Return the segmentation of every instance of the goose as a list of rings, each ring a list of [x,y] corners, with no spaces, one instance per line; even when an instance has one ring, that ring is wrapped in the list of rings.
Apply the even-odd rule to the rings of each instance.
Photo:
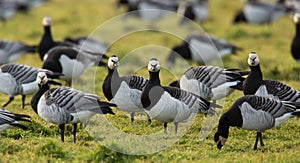
[[[27,44],[17,41],[11,41],[3,39],[0,39],[0,65],[1,65],[13,62],[17,60],[20,56],[26,53],[35,53],[37,50],[37,46],[25,45]]]
[[[293,20],[295,24],[296,32],[295,36],[293,38],[291,45],[291,53],[293,58],[297,61],[299,61],[300,57],[300,21],[299,23],[300,18],[300,14],[298,13],[296,13],[295,15],[294,13]]]
[[[55,72],[61,73],[65,75],[59,77],[60,79],[65,80],[66,80],[68,86],[70,86],[73,78],[77,78],[78,77],[85,72],[86,69],[92,66],[104,66],[107,64],[100,60],[103,58],[107,58],[107,56],[103,54],[97,53],[93,53],[79,50],[79,49],[73,47],[61,46],[56,46],[51,49],[45,54],[43,63],[42,68],[45,69]]]
[[[251,52],[250,51],[249,56],[247,61],[250,68],[250,72],[246,79],[244,80],[243,85],[243,91],[244,95],[254,95],[263,96],[280,100],[287,101],[296,102],[300,102],[300,95],[298,91],[287,85],[281,82],[274,80],[263,80],[263,75],[260,68],[260,61],[258,56],[256,52]]]
[[[11,18],[15,15],[17,10],[16,9],[14,5],[7,0],[5,1],[0,1],[0,20],[4,22]]]
[[[37,91],[38,91],[38,87],[35,82],[37,73],[41,71],[46,72],[49,77],[53,78],[57,78],[63,74],[54,73],[51,71],[43,69],[32,67],[27,65],[19,64],[5,64],[0,67],[0,92],[9,95],[9,100],[2,107],[6,107],[9,103],[13,101],[15,95],[22,95],[22,107],[24,110],[25,106],[25,101],[26,95],[31,94]]]
[[[44,17],[42,21],[42,23],[44,27],[44,33],[40,41],[38,50],[40,57],[41,60],[43,60],[45,54],[52,48],[56,46],[65,46],[74,47],[82,50],[96,52],[101,53],[105,51],[103,50],[106,50],[108,46],[107,44],[101,41],[94,38],[86,37],[85,36],[74,38],[66,37],[64,41],[55,41],[52,37],[51,28],[51,24],[52,22],[51,17]],[[100,48],[100,51],[92,51],[95,50],[99,50]]]
[[[229,134],[229,127],[231,126],[240,128],[248,130],[253,130],[261,134],[257,134],[253,149],[256,150],[257,148],[258,138],[262,147],[264,145],[261,132],[278,126],[283,123],[291,117],[296,116],[300,116],[300,103],[296,102],[284,101],[277,100],[266,97],[259,96],[253,95],[248,95],[240,98],[223,114],[219,120],[218,129],[214,136],[214,140],[217,144],[217,148],[221,149],[227,141]]]
[[[51,123],[58,124],[61,134],[61,141],[64,142],[64,134],[65,124],[72,124],[73,142],[76,143],[76,135],[77,123],[86,121],[96,114],[115,114],[110,107],[114,107],[117,105],[101,101],[96,95],[87,93],[68,87],[49,88],[49,82],[47,76],[44,72],[39,72],[36,77],[36,81],[39,87],[39,89],[34,95],[31,100],[31,105],[35,113],[36,113],[44,120]]]
[[[1,108],[0,109],[0,132],[7,129],[18,128],[20,128],[24,130],[27,130],[27,127],[24,125],[19,123],[18,121],[25,121],[29,122],[31,121],[27,119],[31,117],[28,115],[22,114],[18,114],[10,112]]]
[[[134,112],[144,112],[144,110],[141,101],[141,95],[143,87],[145,86],[148,81],[149,80],[140,76],[126,76],[120,77],[117,69],[119,65],[119,61],[117,56],[115,55],[111,55],[113,56],[109,57],[107,66],[108,68],[108,73],[103,83],[102,88],[103,92],[105,96],[110,102],[114,103],[118,106],[117,108],[125,112],[130,112],[131,123],[132,122],[134,121]],[[148,114],[147,116],[148,118],[148,122],[151,123],[151,119]]]
[[[175,62],[175,59],[180,56],[184,59],[191,60],[192,60],[201,64],[207,63],[230,54],[234,54],[237,50],[241,49],[235,45],[231,44],[224,40],[221,40],[211,36],[208,36],[200,34],[192,34],[187,37],[183,40],[181,44],[174,46],[167,59],[167,68],[171,68]]]
[[[292,10],[293,9],[289,8],[283,4],[281,3],[283,2],[279,1],[275,4],[259,1],[248,1],[241,11],[238,12],[235,17],[233,22],[235,23],[239,23],[243,22],[251,24],[268,24],[278,19]]]
[[[207,0],[195,0],[193,1],[188,1],[179,6],[177,13],[178,13],[184,16],[183,17],[180,22],[181,25],[186,24],[188,20],[192,20],[193,21],[202,23],[207,20],[208,14],[208,7]]]
[[[245,80],[244,75],[248,75],[250,71],[237,71],[237,69],[226,69],[214,66],[197,66],[190,68],[183,74],[178,83],[181,89],[195,94],[209,101],[211,100],[215,101],[225,97],[231,94],[235,90],[242,90],[243,81]],[[171,85],[176,85],[176,82]]]
[[[148,64],[148,69],[150,77],[142,92],[141,99],[142,105],[146,113],[151,117],[155,119],[164,123],[164,132],[167,133],[167,122],[174,122],[175,128],[175,134],[177,134],[178,126],[178,122],[186,122],[193,118],[197,113],[214,114],[217,112],[211,107],[211,105],[216,105],[213,107],[221,107],[216,104],[212,104],[206,100],[201,97],[189,92],[180,89],[175,87],[161,86],[159,75],[160,69],[159,61],[155,58],[151,58]]]

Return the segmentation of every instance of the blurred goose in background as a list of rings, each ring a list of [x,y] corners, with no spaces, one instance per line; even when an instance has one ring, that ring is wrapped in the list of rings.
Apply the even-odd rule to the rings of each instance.
[[[37,52],[37,46],[35,46],[27,45],[21,42],[12,41],[6,40],[1,40],[0,38],[0,65],[1,65],[13,62],[17,60],[22,54],[29,53],[33,53]]]
[[[56,46],[49,50],[44,57],[43,65],[42,68],[45,69],[55,72],[61,73],[65,75],[59,77],[59,78],[67,81],[67,85],[70,86],[73,78],[77,78],[82,74],[84,73],[86,69],[92,66],[104,66],[107,64],[100,60],[103,58],[107,58],[107,56],[101,53],[94,53],[90,52],[82,51],[77,48],[64,46]]]
[[[295,26],[295,34],[292,41],[291,48],[291,53],[293,58],[297,61],[299,61],[300,57],[300,15],[299,13],[295,13],[297,14],[294,14],[293,19]]]
[[[86,93],[72,88],[66,87],[62,87],[54,88],[50,89],[48,80],[47,75],[43,72],[39,72],[36,77],[36,81],[39,87],[39,91],[35,93],[31,101],[31,105],[34,111],[44,120],[51,123],[58,124],[61,134],[61,141],[65,142],[64,141],[64,136],[65,124],[72,124],[72,131],[74,139],[73,138],[74,144],[76,141],[76,135],[77,123],[86,121],[96,114],[115,114],[110,107],[116,107],[116,105],[114,104],[100,101],[99,97],[93,94]]]
[[[273,3],[258,1],[247,1],[245,5],[242,10],[237,13],[234,19],[234,23],[238,23],[243,22],[251,24],[268,24],[278,19],[289,12],[293,10],[293,9],[288,7],[283,4],[283,1],[279,0],[277,3],[273,4]]]
[[[179,88],[192,93],[193,93],[209,101],[211,100],[215,101],[223,98],[231,94],[235,90],[242,90],[243,81],[245,80],[244,75],[248,75],[250,71],[237,71],[237,69],[224,69],[219,67],[213,66],[199,66],[195,67],[190,67],[182,76],[177,84],[175,82],[170,85],[181,87]]]
[[[208,7],[207,0],[192,0],[184,2],[179,6],[179,7],[177,12],[182,15],[185,16],[181,19],[180,24],[182,25],[186,23],[187,23],[188,20],[191,20],[197,22],[203,23],[207,19],[208,15]]]
[[[167,122],[174,122],[175,126],[175,134],[177,133],[178,127],[178,122],[186,122],[193,118],[197,113],[214,114],[217,112],[211,107],[221,107],[216,104],[212,104],[203,98],[192,93],[182,90],[178,88],[166,86],[161,86],[159,74],[160,70],[160,66],[158,61],[155,57],[149,60],[148,69],[150,78],[143,90],[141,97],[141,101],[146,113],[150,115],[153,118],[164,123],[164,128],[165,134],[167,131]]]
[[[22,108],[24,109],[25,105],[25,101],[26,95],[34,93],[38,91],[38,87],[36,83],[36,77],[37,73],[41,71],[45,72],[48,76],[54,79],[57,78],[63,74],[54,73],[51,71],[43,69],[33,67],[21,64],[5,64],[0,67],[0,92],[9,95],[9,100],[2,107],[6,107],[10,102],[14,100],[14,96],[18,95],[22,95]]]
[[[102,88],[104,94],[107,99],[111,102],[116,104],[121,111],[130,112],[131,121],[133,122],[134,120],[134,112],[144,112],[144,110],[141,101],[141,96],[142,90],[148,81],[148,79],[138,76],[133,75],[131,76],[126,76],[120,77],[117,69],[119,65],[119,61],[117,56],[113,55],[108,59],[108,63],[107,65],[108,69],[108,73],[103,83]],[[148,118],[148,122],[151,123],[151,119],[148,114],[147,116]]]
[[[291,102],[287,101],[282,101],[264,97],[252,95],[248,95],[240,98],[230,107],[228,111],[223,114],[219,120],[218,129],[214,136],[214,140],[217,144],[218,149],[221,149],[227,141],[229,134],[229,127],[231,126],[240,128],[248,130],[253,130],[261,134],[257,134],[253,150],[257,149],[258,138],[262,147],[264,145],[261,132],[278,126],[283,123],[291,117],[296,116],[300,116],[300,103]]]
[[[45,54],[52,48],[56,46],[63,46],[74,47],[82,50],[83,51],[89,51],[93,52],[102,53],[107,49],[108,45],[108,44],[104,42],[91,37],[87,37],[83,36],[75,38],[66,37],[64,41],[62,42],[56,41],[52,38],[51,29],[51,24],[52,22],[50,17],[44,17],[42,21],[42,23],[44,27],[44,33],[41,40],[39,44],[39,50],[38,50],[40,57],[41,60],[43,60]],[[95,51],[92,50],[97,50]]]
[[[4,0],[0,1],[0,19],[1,21],[5,21],[11,18],[16,14],[16,10],[15,6],[11,3],[9,3],[9,0]]]
[[[8,111],[1,108],[0,109],[0,132],[7,129],[18,128],[20,128],[24,130],[27,130],[27,127],[22,124],[21,124],[17,121],[25,121],[30,122],[29,118],[31,117],[28,115],[22,114],[18,114],[12,113]]]
[[[237,50],[240,50],[240,48],[224,40],[221,40],[211,36],[208,36],[200,34],[193,34],[184,39],[181,44],[174,46],[167,59],[168,68],[171,68],[175,62],[175,60],[177,57],[198,62],[200,64],[206,64],[212,61],[220,58],[230,54],[234,54]]]

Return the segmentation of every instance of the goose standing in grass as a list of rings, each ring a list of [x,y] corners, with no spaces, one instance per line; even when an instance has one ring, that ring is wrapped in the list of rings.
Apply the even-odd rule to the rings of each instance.
[[[22,114],[18,114],[12,113],[6,110],[0,108],[0,132],[7,129],[16,128],[20,128],[24,130],[27,130],[27,127],[22,124],[21,124],[17,121],[25,121],[30,122],[29,118],[31,117],[28,115]]]
[[[58,73],[54,73],[51,71],[43,69],[33,67],[21,64],[5,64],[0,67],[0,92],[9,95],[9,100],[2,107],[6,107],[10,102],[14,100],[14,96],[18,95],[22,95],[22,108],[24,109],[25,105],[25,101],[26,95],[31,94],[35,92],[39,89],[35,82],[37,73],[41,71],[45,72],[50,77],[54,79],[57,78],[63,74]]]
[[[70,86],[73,78],[78,78],[80,75],[84,73],[86,69],[92,66],[104,66],[107,64],[100,60],[103,58],[107,58],[107,56],[103,54],[82,51],[78,49],[73,47],[61,46],[56,46],[48,51],[44,57],[43,65],[42,68],[45,69],[55,72],[58,72],[63,74],[65,74],[59,78],[67,81],[67,85]]]
[[[148,79],[138,76],[126,76],[120,77],[117,69],[119,65],[119,61],[117,56],[113,55],[108,59],[108,73],[106,77],[102,86],[102,89],[105,96],[109,101],[116,104],[121,111],[130,112],[130,116],[132,123],[134,120],[134,112],[144,112],[144,110],[141,101],[141,96],[142,90],[148,81]],[[147,113],[148,121],[150,123],[151,123],[151,119]]]
[[[295,36],[293,38],[291,46],[291,53],[293,58],[297,61],[299,61],[300,59],[300,20],[299,22],[300,18],[300,14],[299,13],[295,13],[297,14],[294,14],[293,19],[295,25],[296,33],[295,31]]]
[[[240,49],[240,48],[235,45],[231,44],[224,40],[220,40],[211,36],[208,36],[200,34],[195,34],[188,36],[186,39],[182,41],[182,43],[172,48],[172,50],[167,59],[168,67],[171,68],[175,62],[176,57],[182,57],[183,59],[192,60],[199,63],[200,64],[204,64],[220,58],[230,54],[234,54],[236,51]]]
[[[43,60],[45,54],[52,48],[56,46],[63,46],[74,47],[82,50],[87,51],[102,53],[107,49],[108,45],[102,41],[98,40],[94,38],[86,37],[71,38],[69,37],[65,38],[65,41],[62,42],[56,41],[52,38],[51,27],[51,18],[49,17],[44,17],[42,23],[44,27],[44,33],[41,40],[39,44],[39,50],[38,50],[40,57],[41,60]],[[98,51],[93,51],[93,50],[97,50]]]
[[[183,17],[180,22],[181,25],[185,24],[189,20],[191,20],[197,22],[203,23],[207,19],[208,15],[208,7],[207,0],[194,0],[192,1],[188,1],[179,6],[178,13],[183,15]]]
[[[177,132],[179,122],[186,122],[193,118],[197,113],[214,114],[217,112],[211,107],[221,107],[211,103],[201,97],[189,92],[182,90],[178,88],[166,86],[161,86],[159,75],[160,70],[160,66],[158,61],[155,57],[149,60],[148,69],[150,78],[143,90],[141,97],[141,101],[146,113],[150,115],[153,118],[164,123],[164,131],[166,132],[168,122],[174,122],[175,126],[175,135]],[[209,106],[213,104],[215,106]]]
[[[37,52],[37,46],[33,46],[24,44],[25,43],[20,42],[5,40],[1,39],[3,40],[0,40],[0,65],[1,65],[13,62],[17,60],[22,54],[29,53],[33,53]]]
[[[64,141],[64,136],[65,124],[72,124],[72,131],[74,139],[73,138],[74,144],[76,141],[76,135],[77,123],[86,121],[96,114],[114,114],[110,107],[116,107],[115,104],[99,101],[101,100],[96,95],[87,93],[67,87],[62,87],[54,88],[50,89],[49,84],[51,84],[48,80],[47,75],[43,72],[39,72],[36,77],[36,81],[39,87],[39,91],[35,93],[31,101],[31,105],[34,111],[44,120],[51,123],[58,124],[61,134],[61,140]]]
[[[229,127],[231,126],[240,128],[248,130],[253,130],[257,131],[256,139],[254,145],[254,150],[258,149],[257,148],[258,140],[259,138],[261,146],[265,146],[264,145],[261,132],[278,126],[280,125],[293,116],[300,116],[300,103],[286,101],[282,101],[260,96],[251,95],[247,95],[238,99],[229,109],[229,110],[222,115],[219,121],[218,129],[214,136],[214,140],[217,144],[218,149],[221,149],[226,142],[228,138],[229,134]]]
[[[278,19],[292,10],[292,9],[284,5],[282,1],[278,1],[276,4],[268,3],[270,2],[254,1],[250,1],[245,4],[245,5],[242,10],[237,13],[234,19],[234,23],[239,23],[243,22],[251,24],[268,24]]]
[[[248,75],[250,71],[237,71],[237,69],[224,69],[219,67],[213,66],[195,66],[197,67],[192,67],[187,70],[181,77],[177,86],[184,90],[195,94],[207,100],[213,100],[214,102],[231,94],[235,90],[242,90],[243,81],[245,80],[244,75]],[[172,83],[176,85],[176,83]]]

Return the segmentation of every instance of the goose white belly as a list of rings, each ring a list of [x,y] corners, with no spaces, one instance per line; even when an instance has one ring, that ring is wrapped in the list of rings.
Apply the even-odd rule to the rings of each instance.
[[[97,113],[90,111],[78,111],[80,112],[72,113],[70,114],[75,118],[69,123],[74,123],[83,122],[88,120]]]
[[[114,97],[110,102],[115,103],[117,106],[117,108],[123,111],[128,112],[142,112],[144,111],[141,103],[141,91],[139,90],[134,89],[130,89],[128,85],[123,81],[124,82],[121,82],[120,86],[117,92]]]
[[[62,72],[64,75],[65,76],[61,76],[60,79],[71,80],[74,78],[78,77],[82,74],[83,74],[87,66],[86,66],[81,62],[75,59],[71,59],[67,57],[64,55],[62,55],[59,59],[60,63],[64,63],[60,65],[62,66]]]
[[[164,92],[159,101],[149,110],[145,110],[146,113],[151,117],[159,121],[166,122],[185,122],[189,120],[195,116],[196,114],[197,113],[193,113],[189,107],[180,101],[175,99],[171,97],[169,93]]]
[[[1,73],[0,71],[0,91],[3,93],[10,95],[15,95],[20,94],[22,90],[21,90],[22,88],[21,87],[13,77],[8,73]]]

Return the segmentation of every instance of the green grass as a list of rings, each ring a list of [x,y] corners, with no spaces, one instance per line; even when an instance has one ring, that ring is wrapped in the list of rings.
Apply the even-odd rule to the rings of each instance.
[[[32,122],[25,125],[29,126],[29,131],[15,130],[8,130],[0,133],[0,162],[101,162],[185,162],[189,161],[218,162],[299,162],[300,150],[299,119],[292,118],[280,127],[263,132],[265,147],[260,147],[256,152],[251,149],[255,139],[255,132],[231,128],[228,141],[221,151],[217,149],[213,139],[214,128],[212,133],[205,140],[200,140],[198,135],[202,124],[205,119],[203,115],[198,115],[192,122],[190,127],[184,132],[184,124],[179,124],[182,137],[177,140],[173,134],[173,124],[169,124],[169,135],[157,135],[157,142],[172,140],[178,141],[165,149],[152,154],[136,155],[128,155],[117,152],[125,149],[118,143],[118,139],[112,130],[103,130],[102,126],[111,125],[127,134],[140,135],[147,135],[161,132],[163,128],[162,124],[154,120],[149,126],[144,115],[138,116],[136,122],[131,123],[127,115],[117,110],[115,116],[108,115],[109,124],[105,123],[94,121],[85,128],[80,126],[77,133],[77,144],[72,144],[71,126],[67,127],[65,142],[61,142],[57,126],[44,121],[35,114],[29,105],[22,111],[21,106],[21,96],[16,96],[15,100],[6,109],[15,112],[28,114],[32,116]],[[300,91],[300,86],[298,81],[299,65],[292,58],[290,52],[290,45],[294,32],[294,26],[290,17],[286,16],[271,24],[262,26],[241,24],[236,26],[231,25],[234,13],[241,7],[241,1],[210,0],[210,11],[208,21],[200,25],[206,32],[227,40],[240,46],[244,49],[236,54],[223,59],[224,67],[248,70],[246,62],[249,52],[256,51],[260,57],[262,70],[265,78],[280,80]],[[52,33],[55,40],[60,40],[67,36],[78,36],[90,34],[101,24],[118,15],[124,13],[125,9],[115,10],[115,1],[95,0],[76,1],[66,0],[51,0],[50,2],[25,14],[20,14],[5,23],[0,23],[0,37],[12,40],[21,40],[30,44],[37,44],[43,32],[41,21],[44,16],[51,16],[53,20]],[[151,56],[166,57],[167,51],[163,48],[139,48],[148,45],[158,45],[169,48],[180,42],[180,39],[167,33],[147,31],[136,32],[116,40],[115,38],[124,32],[132,30],[132,27],[123,28],[122,22],[117,22],[105,29],[106,33],[100,33],[105,40],[115,40],[109,49],[108,54],[116,54],[121,58],[129,53],[134,57],[123,61],[124,67],[120,74],[133,72],[147,77],[146,62]],[[92,68],[76,82],[76,88],[95,93],[104,99],[101,89],[101,85],[107,70],[103,68],[96,69]],[[165,69],[161,73],[162,83],[167,84],[175,79],[174,70],[178,76],[185,68],[176,66],[171,73]],[[37,54],[32,55],[26,54],[16,62],[39,67],[42,65]],[[221,103],[225,110],[238,98],[242,96],[242,92],[235,92]],[[182,31],[179,27],[170,25],[166,22],[158,22],[167,26],[169,30]],[[138,143],[124,137],[126,141],[122,143],[133,147]],[[8,100],[7,95],[0,95],[0,105]],[[156,140],[146,140],[142,142],[146,147]],[[94,82],[94,75],[95,69],[97,74]],[[26,102],[30,101],[31,96],[28,96]],[[189,62],[189,64],[195,65],[195,63]]]

